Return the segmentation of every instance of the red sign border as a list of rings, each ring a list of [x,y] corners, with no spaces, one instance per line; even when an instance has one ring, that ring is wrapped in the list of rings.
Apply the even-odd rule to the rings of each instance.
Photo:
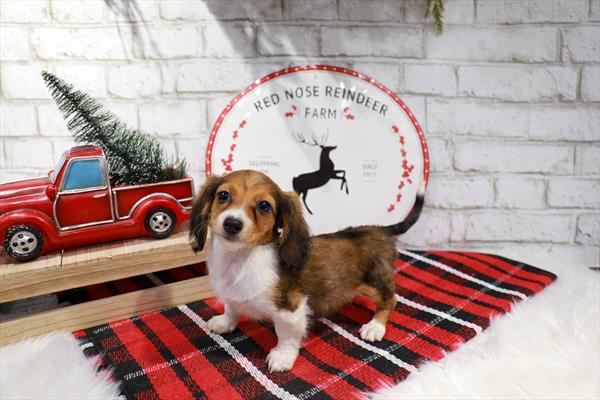
[[[363,80],[375,86],[384,92],[389,96],[400,106],[412,123],[419,137],[423,156],[423,175],[425,184],[427,185],[430,171],[430,166],[427,146],[425,140],[424,134],[415,116],[400,98],[392,91],[374,79],[363,74],[346,68],[328,65],[316,64],[318,65],[293,66],[270,74],[254,82],[236,95],[228,104],[219,116],[212,129],[207,145],[205,159],[205,172],[207,178],[212,176],[212,152],[215,140],[224,119],[238,102],[246,95],[260,85],[278,77],[294,73],[305,71],[325,71],[346,74]]]

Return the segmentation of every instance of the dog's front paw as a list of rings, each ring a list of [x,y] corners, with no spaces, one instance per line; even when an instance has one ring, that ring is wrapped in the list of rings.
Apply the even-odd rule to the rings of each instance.
[[[267,363],[269,367],[269,372],[274,372],[287,371],[291,369],[298,355],[298,349],[288,346],[283,347],[276,347],[272,349],[269,353],[267,357]]]
[[[227,333],[233,331],[238,324],[226,315],[224,314],[213,317],[209,320],[207,324],[210,331],[219,334]]]
[[[386,330],[386,326],[382,324],[374,319],[366,324],[362,325],[359,332],[362,339],[371,342],[378,341],[382,340]]]

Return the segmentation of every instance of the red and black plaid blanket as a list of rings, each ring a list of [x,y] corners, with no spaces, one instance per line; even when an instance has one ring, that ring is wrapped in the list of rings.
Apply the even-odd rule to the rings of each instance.
[[[488,327],[492,318],[509,311],[513,303],[534,295],[557,278],[552,273],[501,257],[478,253],[433,251],[429,252],[401,251],[396,264],[397,304],[382,342],[368,343],[360,339],[359,328],[371,318],[373,306],[367,299],[359,297],[332,317],[315,322],[303,344],[298,360],[290,372],[269,373],[266,364],[266,354],[277,342],[271,323],[242,320],[237,330],[229,334],[217,335],[207,331],[206,320],[223,311],[222,306],[212,299],[154,312],[76,332],[87,355],[100,354],[104,365],[112,370],[115,379],[122,383],[122,393],[129,399],[190,399],[194,398],[229,399],[261,399],[272,398],[293,399],[358,397],[361,392],[377,390],[384,383],[392,384],[403,380],[429,360],[437,360]]]

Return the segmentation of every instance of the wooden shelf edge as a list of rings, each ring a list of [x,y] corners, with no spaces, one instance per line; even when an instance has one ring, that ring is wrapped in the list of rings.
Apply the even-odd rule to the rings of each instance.
[[[128,318],[139,314],[192,302],[213,296],[213,292],[207,276],[200,277],[147,289],[66,307],[6,322],[0,324],[0,346],[37,336],[54,331],[73,331],[87,328],[117,320]]]
[[[172,237],[162,240],[137,239],[103,244],[65,251],[63,255],[57,254],[51,259],[36,260],[29,263],[0,265],[0,303],[80,287],[198,263],[206,260],[206,254],[202,252],[195,254],[191,249],[185,232],[179,232]]]

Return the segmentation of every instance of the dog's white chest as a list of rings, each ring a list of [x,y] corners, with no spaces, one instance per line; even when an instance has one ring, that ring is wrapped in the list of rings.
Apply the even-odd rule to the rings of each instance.
[[[230,251],[225,249],[219,238],[215,238],[210,245],[210,249],[207,262],[210,280],[216,295],[222,303],[227,303],[233,306],[242,314],[255,319],[261,319],[269,317],[275,309],[272,299],[273,288],[277,281],[277,253],[272,245],[260,246],[250,250]]]

